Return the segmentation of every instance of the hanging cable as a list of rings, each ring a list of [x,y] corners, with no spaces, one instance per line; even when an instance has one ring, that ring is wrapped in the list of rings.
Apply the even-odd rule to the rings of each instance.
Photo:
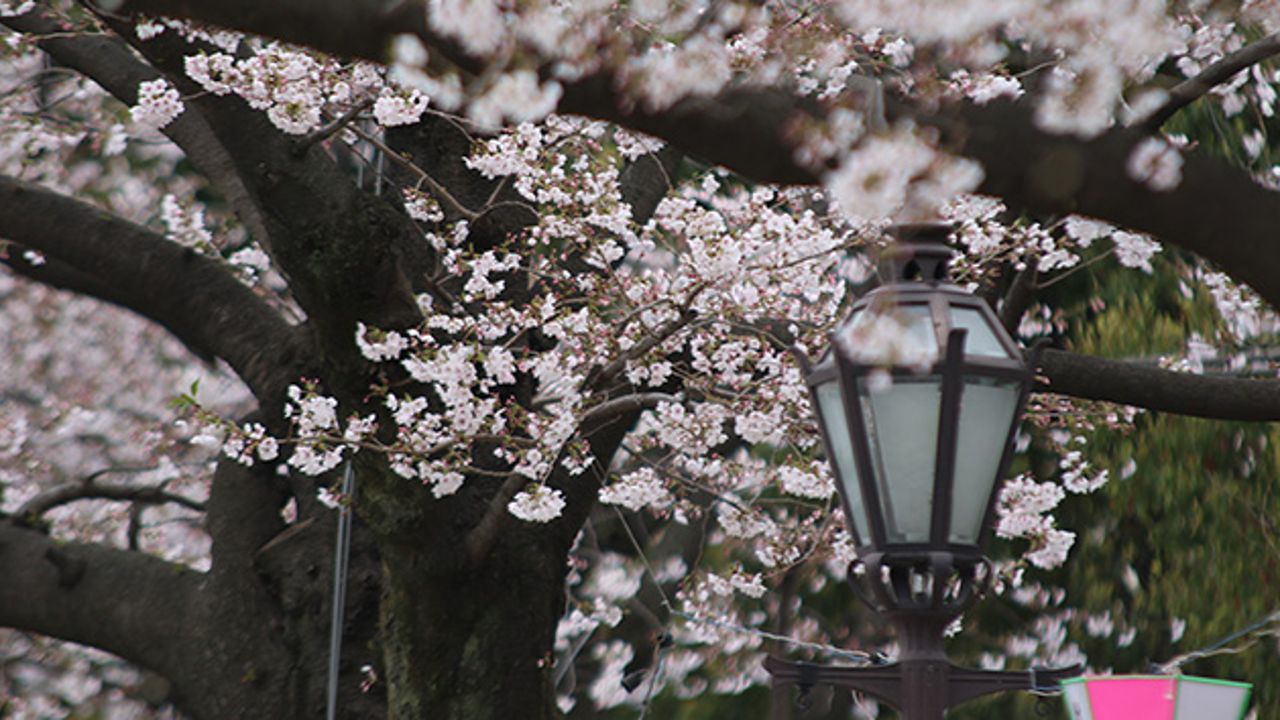
[[[1266,616],[1246,626],[1227,635],[1204,647],[1175,657],[1162,664],[1156,664],[1156,669],[1159,674],[1169,674],[1179,669],[1184,665],[1195,660],[1219,654],[1232,654],[1237,653],[1250,646],[1263,636],[1280,636],[1280,627],[1273,628],[1258,632],[1272,625],[1280,625],[1280,608]],[[1227,644],[1246,636],[1251,636],[1243,646],[1227,648]]]
[[[351,512],[354,499],[354,476],[351,462],[348,458],[344,471],[342,490],[342,502],[339,507],[334,559],[334,569],[326,712],[326,720],[335,720],[337,709],[337,690],[344,619],[345,601],[351,538]]]
[[[804,641],[787,636],[706,617],[701,617],[677,610],[663,590],[661,582],[655,572],[643,548],[634,534],[621,510],[615,507],[615,511],[633,548],[643,564],[645,572],[653,583],[659,594],[661,603],[670,615],[684,619],[688,623],[714,626],[723,629],[746,634],[763,639],[775,641],[789,646],[811,650],[820,653],[831,655],[860,665],[877,664],[877,658],[875,654],[850,650],[829,645]]]

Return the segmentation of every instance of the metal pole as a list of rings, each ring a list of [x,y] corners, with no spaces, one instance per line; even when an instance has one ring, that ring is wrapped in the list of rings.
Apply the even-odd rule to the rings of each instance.
[[[890,622],[894,625],[899,645],[899,661],[902,683],[899,709],[903,720],[943,720],[948,703],[949,676],[951,666],[945,654],[944,631],[952,619],[951,614],[928,610],[888,612]]]
[[[342,490],[344,502],[339,509],[335,553],[328,673],[327,682],[326,720],[335,720],[337,712],[337,696],[342,637],[344,621],[345,600],[351,537],[351,506],[354,490],[354,479],[351,461],[348,459],[345,469]]]

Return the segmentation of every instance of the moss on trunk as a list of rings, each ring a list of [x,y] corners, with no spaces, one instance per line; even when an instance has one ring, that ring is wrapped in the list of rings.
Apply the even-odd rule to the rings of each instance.
[[[389,694],[390,716],[396,720],[493,720],[518,717],[536,720],[558,718],[552,684],[552,647],[555,625],[563,610],[564,561],[551,546],[514,542],[500,542],[481,567],[435,569],[427,565],[425,548],[402,546],[384,552],[384,592],[381,612],[383,644]]]

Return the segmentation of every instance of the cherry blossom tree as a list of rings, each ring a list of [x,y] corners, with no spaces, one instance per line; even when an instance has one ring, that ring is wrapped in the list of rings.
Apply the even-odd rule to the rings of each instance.
[[[760,686],[764,644],[784,637],[814,649],[850,643],[803,605],[843,578],[853,559],[793,348],[819,353],[851,298],[871,286],[888,224],[937,218],[952,223],[956,281],[983,295],[1022,338],[1061,337],[1067,323],[1053,289],[1093,272],[1163,273],[1214,309],[1213,337],[1198,337],[1162,366],[1055,348],[1044,353],[1024,444],[1055,462],[1027,462],[1001,497],[999,533],[1020,553],[1000,565],[1000,592],[1064,563],[1077,535],[1053,516],[1065,496],[1093,492],[1129,466],[1105,467],[1082,446],[1091,427],[1126,428],[1142,410],[1254,422],[1280,419],[1280,382],[1204,371],[1210,355],[1242,364],[1277,331],[1280,255],[1267,244],[1280,213],[1272,151],[1280,6],[1273,2],[967,0],[963,2],[492,2],[0,0],[3,46],[0,94],[0,294],[6,366],[0,422],[0,626],[17,671],[0,676],[20,717],[51,713],[54,705],[168,705],[191,717],[315,717],[324,709],[335,507],[356,513],[339,689],[341,717],[540,718]],[[843,339],[882,359],[919,356],[898,318],[886,314]],[[1076,646],[1045,641],[1028,653],[1052,662],[1081,658]],[[1210,112],[1229,132],[1189,131],[1194,112]],[[83,678],[67,686],[58,665]]]

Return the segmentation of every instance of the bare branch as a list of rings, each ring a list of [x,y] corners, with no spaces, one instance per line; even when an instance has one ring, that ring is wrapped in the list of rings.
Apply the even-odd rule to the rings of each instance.
[[[206,354],[224,358],[264,404],[279,404],[287,384],[297,376],[290,368],[287,349],[301,344],[296,332],[269,305],[231,275],[222,263],[171,242],[147,229],[108,214],[102,209],[12,178],[0,177],[0,236],[39,251],[95,284],[103,299],[121,305],[163,325],[190,346]]]
[[[64,542],[0,517],[0,613],[0,627],[13,627],[101,648],[144,667],[165,668],[172,662],[191,618],[187,614],[199,591],[200,573],[149,555],[99,545]]]
[[[1005,291],[1002,304],[999,309],[999,315],[1002,324],[1009,333],[1014,334],[1024,314],[1034,298],[1034,291],[1038,274],[1034,266],[1030,265],[1024,269],[1016,271],[1007,291]]]
[[[1280,33],[1274,33],[1244,47],[1214,62],[1195,76],[1180,83],[1169,91],[1169,97],[1165,103],[1143,120],[1142,125],[1148,131],[1155,132],[1176,113],[1240,71],[1280,53]]]
[[[265,35],[312,47],[342,56],[365,58],[377,62],[385,62],[392,38],[399,34],[411,34],[427,39],[428,45],[446,49],[455,47],[453,43],[431,33],[426,25],[426,3],[421,0],[408,0],[390,3],[380,0],[299,0],[288,2],[259,2],[255,0],[221,0],[214,2],[203,0],[114,0],[103,4],[119,14],[137,14],[189,19]],[[455,49],[448,54],[461,61],[461,54]]]
[[[1069,396],[1131,405],[1157,411],[1215,419],[1254,421],[1280,421],[1280,381],[1181,373],[1126,362],[1047,349],[1042,355],[1041,372],[1048,380],[1036,389]]]
[[[592,427],[609,422],[621,416],[652,408],[663,402],[679,402],[679,397],[666,393],[635,393],[611,399],[592,408],[583,415],[579,424],[583,428]]]
[[[366,101],[353,107],[341,116],[301,138],[297,143],[300,148],[305,148],[318,142],[322,142],[349,125],[374,103],[371,101]]]
[[[108,474],[144,472],[155,468],[149,467],[131,468],[109,468],[92,473],[77,483],[64,485],[39,494],[27,501],[16,513],[23,523],[38,518],[53,508],[79,500],[100,499],[147,504],[159,504],[174,503],[202,513],[205,508],[204,504],[186,497],[168,492],[161,486],[99,485],[97,479]]]
[[[441,184],[419,166],[389,147],[373,135],[356,126],[352,126],[351,130],[362,139],[376,147],[386,157],[410,172],[422,183],[441,201],[446,204],[458,214],[469,221],[473,221],[481,214],[466,207],[459,201]]]
[[[1184,154],[1181,184],[1169,191],[1156,191],[1130,176],[1126,164],[1136,145],[1150,136],[1140,129],[1114,129],[1090,140],[1048,134],[1036,127],[1031,103],[994,102],[986,106],[961,106],[949,115],[926,120],[945,130],[958,153],[980,160],[986,176],[978,191],[1002,198],[1013,208],[1045,215],[1082,214],[1153,235],[1212,261],[1236,280],[1247,284],[1275,307],[1280,307],[1280,253],[1274,252],[1274,229],[1280,225],[1280,194],[1257,184],[1249,173],[1198,151]]]

